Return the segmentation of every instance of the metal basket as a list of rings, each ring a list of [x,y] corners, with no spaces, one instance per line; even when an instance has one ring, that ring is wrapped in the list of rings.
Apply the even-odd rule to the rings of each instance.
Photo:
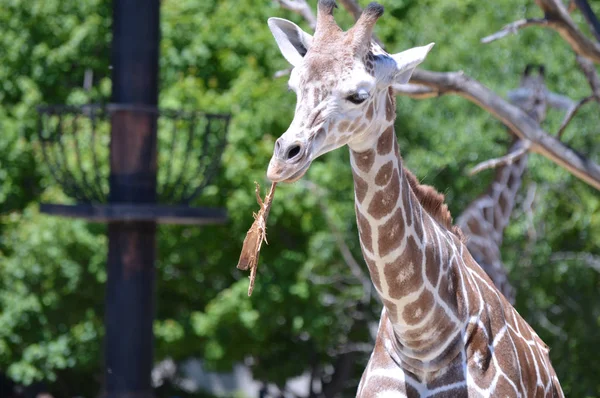
[[[122,110],[123,106],[94,104],[81,106],[38,106],[39,120],[38,133],[42,155],[53,177],[62,188],[65,194],[80,203],[89,204],[106,204],[109,197],[110,147],[111,113]],[[159,165],[157,175],[157,195],[159,204],[188,205],[201,194],[204,188],[209,184],[218,171],[226,141],[226,135],[230,119],[229,115],[156,109],[151,107],[134,107],[128,106],[129,110],[157,114],[157,161]]]

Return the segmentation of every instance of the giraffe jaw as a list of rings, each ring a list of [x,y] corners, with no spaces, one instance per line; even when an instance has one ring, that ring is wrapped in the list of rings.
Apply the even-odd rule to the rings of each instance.
[[[267,177],[270,181],[275,182],[279,182],[292,183],[297,181],[302,178],[307,171],[313,161],[309,160],[298,169],[298,164],[286,164],[279,161],[275,159],[271,159],[268,169],[267,173]]]

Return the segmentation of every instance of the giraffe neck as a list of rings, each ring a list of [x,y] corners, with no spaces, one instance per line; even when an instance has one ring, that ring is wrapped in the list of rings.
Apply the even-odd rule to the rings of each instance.
[[[496,243],[501,244],[504,230],[507,226],[516,202],[517,194],[521,186],[528,160],[528,155],[525,153],[510,164],[502,166],[497,172],[494,182],[487,193],[497,205],[496,206],[500,214],[494,216],[493,224],[498,238]],[[525,142],[518,140],[513,144],[509,150],[511,153],[520,149]]]
[[[454,263],[462,260],[463,248],[459,238],[434,219],[421,205],[411,186],[409,172],[404,169],[396,140],[392,119],[380,134],[374,148],[360,152],[350,149],[355,188],[355,204],[362,251],[374,285],[381,297],[396,337],[390,348],[399,358],[405,367],[416,372],[427,372],[439,370],[457,355],[462,345],[461,332],[465,324],[464,298]]]
[[[509,164],[499,167],[492,183],[485,194],[473,202],[465,212],[465,216],[459,218],[457,222],[471,238],[480,237],[493,241],[498,247],[502,244],[504,230],[508,224],[516,202],[517,194],[521,186],[529,155],[524,154]],[[509,153],[517,151],[522,147],[524,141],[518,140],[510,146]]]

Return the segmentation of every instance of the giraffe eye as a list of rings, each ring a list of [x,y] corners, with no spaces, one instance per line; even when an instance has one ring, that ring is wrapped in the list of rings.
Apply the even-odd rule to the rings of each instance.
[[[355,104],[360,104],[364,102],[368,97],[368,93],[364,91],[360,91],[355,93],[354,93],[346,97],[346,101],[347,100]]]

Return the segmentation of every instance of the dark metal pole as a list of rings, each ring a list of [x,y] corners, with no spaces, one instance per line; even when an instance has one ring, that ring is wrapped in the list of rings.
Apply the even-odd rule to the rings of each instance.
[[[109,203],[156,203],[156,158],[157,114],[153,111],[158,103],[159,0],[113,0],[112,82],[111,145],[110,163],[111,167]],[[108,229],[109,244],[106,294],[105,381],[105,397],[110,398],[144,398],[153,396],[151,386],[151,371],[153,363],[153,323],[155,307],[154,280],[156,222],[123,222],[110,222]]]

